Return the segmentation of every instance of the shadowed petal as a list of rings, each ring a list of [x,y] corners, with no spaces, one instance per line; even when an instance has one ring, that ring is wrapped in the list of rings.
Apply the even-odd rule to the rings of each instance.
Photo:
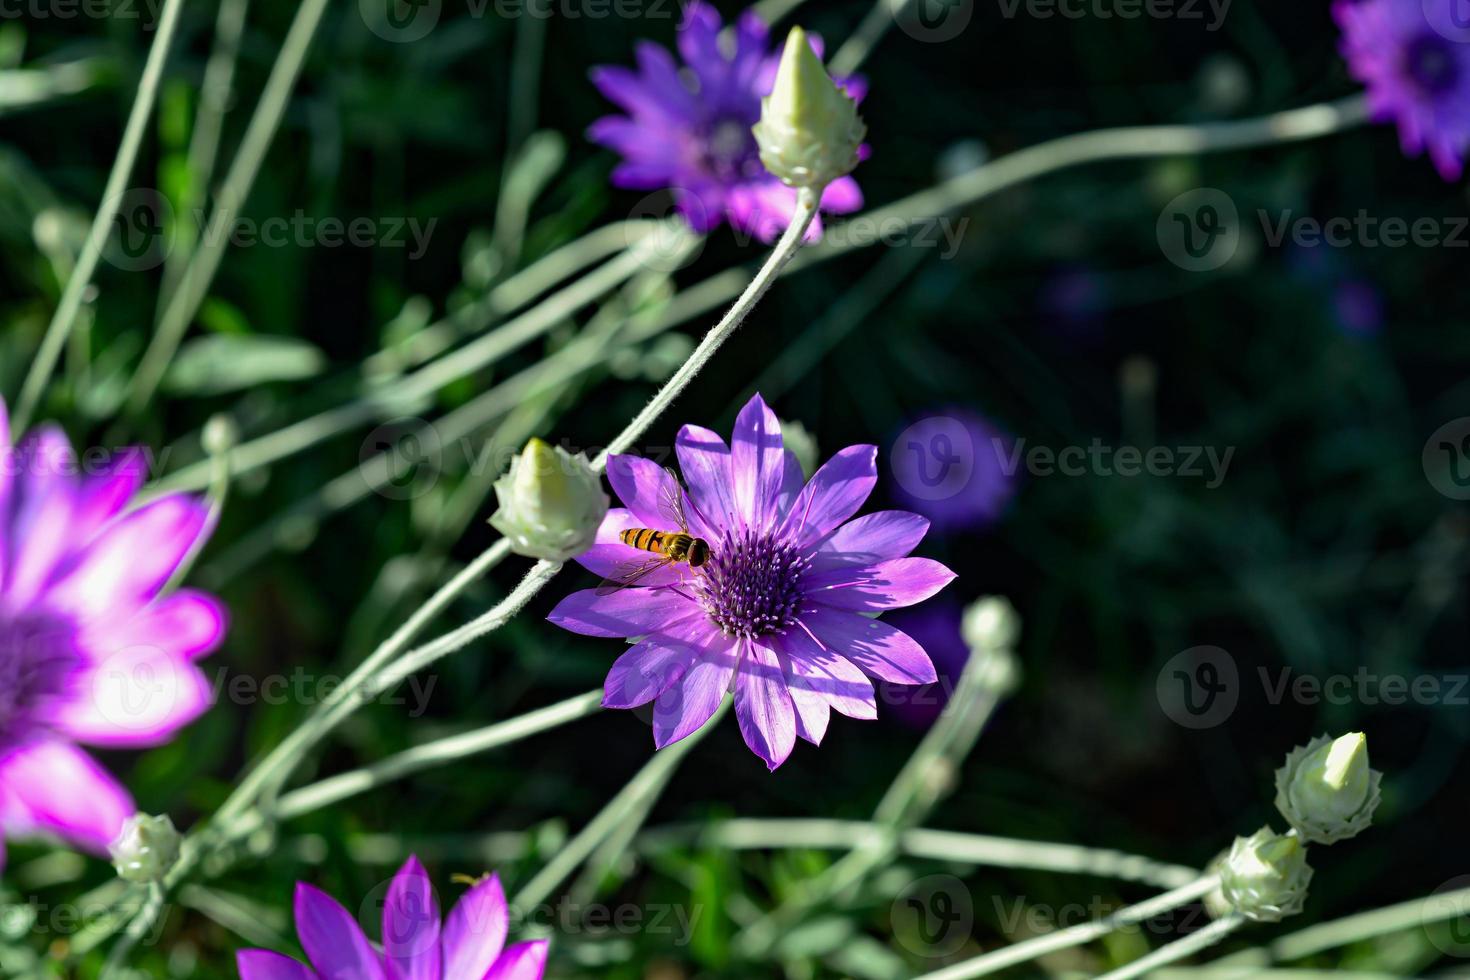
[[[0,822],[11,835],[47,830],[99,854],[119,835],[123,822],[137,810],[127,791],[83,750],[61,741],[42,741],[13,750],[0,761]]]
[[[770,526],[781,491],[785,469],[783,442],[779,420],[757,393],[742,409],[736,420],[731,446],[731,464],[736,512],[748,527],[762,529]]]
[[[805,476],[800,462],[794,453],[788,449],[783,451],[783,463],[782,478],[775,511],[775,518],[777,522],[784,520],[794,502],[800,493],[805,483]]]
[[[684,425],[676,440],[676,450],[681,470],[688,487],[690,498],[707,525],[723,529],[734,526],[737,512],[734,503],[730,458],[730,452],[719,435],[708,429],[691,425]]]
[[[831,711],[831,707],[823,697],[811,690],[803,688],[794,683],[789,661],[783,661],[783,669],[795,713],[796,735],[814,745],[820,745],[829,725]]]
[[[627,588],[605,595],[598,595],[596,590],[583,590],[566,596],[547,617],[549,621],[565,629],[585,635],[604,637],[626,637],[641,636],[667,629],[670,625],[702,611],[695,601],[673,589],[640,588]]]
[[[628,568],[640,565],[652,556],[622,543],[618,536],[623,530],[645,526],[628,509],[616,508],[608,511],[599,529],[593,546],[574,558],[579,564],[605,579],[618,579]],[[676,584],[686,575],[686,570],[671,566],[650,572],[638,581],[640,587],[654,588]]]
[[[844,524],[817,545],[812,554],[812,570],[819,571],[842,566],[865,566],[888,560],[905,557],[922,541],[931,523],[919,514],[894,510],[863,515]]]
[[[544,975],[548,955],[549,943],[545,940],[515,944],[507,950],[482,980],[540,980]]]
[[[323,980],[385,980],[381,961],[352,915],[335,899],[313,886],[299,881],[296,888],[294,907],[298,935],[312,965]]]
[[[824,537],[850,518],[861,507],[873,490],[877,479],[876,459],[877,447],[870,445],[859,445],[844,448],[826,462],[814,475],[794,504],[785,523],[785,529],[792,534],[800,530],[798,543],[806,546]]]
[[[667,469],[646,458],[628,455],[609,457],[608,470],[609,481],[640,527],[674,531],[680,530],[678,515],[672,509],[676,497],[690,524],[690,531],[697,536],[708,538],[713,531],[701,520],[697,510],[689,506],[682,494],[682,487]]]
[[[391,882],[383,909],[382,940],[387,975],[392,980],[441,980],[440,928],[440,911],[431,883],[417,856],[410,856]]]
[[[442,940],[444,977],[483,977],[500,955],[508,933],[509,915],[506,897],[498,875],[492,875],[466,892],[451,910],[444,925]]]
[[[798,625],[776,638],[776,647],[782,654],[793,699],[800,692],[815,695],[837,711],[851,718],[869,720],[877,717],[876,695],[871,681],[855,664],[838,653],[825,647]]]
[[[237,952],[237,967],[241,980],[317,980],[316,974],[307,967],[297,961],[271,951],[258,949],[248,949]]]
[[[882,562],[866,567],[839,568],[809,575],[803,580],[802,589],[810,600],[834,607],[869,612],[914,605],[935,595],[955,578],[955,573],[939,562],[923,558],[902,558]]]
[[[655,634],[639,642],[618,658],[605,678],[603,706],[609,708],[632,708],[651,701],[681,679],[691,665],[699,656],[699,650],[694,646]]]
[[[735,687],[735,709],[741,732],[747,745],[773,770],[788,758],[793,748],[796,735],[796,715],[777,656],[773,650],[757,641],[749,641],[746,646]]]
[[[653,725],[656,747],[661,748],[678,741],[700,728],[715,712],[729,688],[731,680],[735,673],[737,649],[735,641],[715,634],[699,660],[692,665],[678,681],[657,697],[654,703]]]
[[[855,664],[870,676],[897,684],[933,684],[938,678],[932,661],[918,643],[906,634],[885,623],[856,613],[819,606],[815,606],[800,613],[800,620],[824,646]]]

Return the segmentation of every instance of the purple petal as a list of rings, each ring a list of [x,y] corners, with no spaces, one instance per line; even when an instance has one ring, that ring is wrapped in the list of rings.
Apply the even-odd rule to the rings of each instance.
[[[599,528],[594,545],[575,558],[577,562],[604,579],[620,577],[631,566],[640,565],[652,556],[622,543],[618,536],[623,530],[644,526],[628,509],[614,508],[608,512]],[[686,575],[687,569],[670,566],[649,573],[638,582],[641,587],[654,588],[678,584]]]
[[[148,459],[143,450],[131,449],[123,452],[110,462],[105,473],[89,478],[82,483],[78,495],[74,538],[82,544],[88,543],[93,535],[109,521],[121,513],[142,485],[147,475]]]
[[[731,463],[736,511],[748,528],[767,528],[773,519],[784,479],[785,465],[782,437],[779,420],[757,393],[742,409],[736,420],[731,447]]]
[[[688,6],[678,31],[677,46],[684,61],[697,71],[714,64],[724,64],[726,59],[718,44],[718,37],[722,24],[719,14],[708,3],[696,2]]]
[[[783,466],[781,484],[775,512],[778,521],[783,521],[805,484],[805,478],[801,464],[794,453],[788,449],[783,451]]]
[[[816,571],[845,566],[876,564],[881,561],[905,557],[922,541],[931,524],[925,517],[908,512],[894,510],[864,515],[844,524],[816,546],[812,556],[812,569]]]
[[[700,657],[675,684],[658,696],[654,703],[653,725],[656,747],[661,748],[678,741],[700,728],[714,713],[723,699],[735,674],[737,649],[734,641],[723,636],[711,629],[707,640],[708,646]]]
[[[873,490],[877,479],[876,461],[877,447],[870,445],[857,445],[843,449],[826,462],[814,475],[794,504],[786,521],[785,530],[798,535],[798,543],[805,546],[822,538],[846,521],[861,507]]]
[[[801,613],[800,620],[822,645],[852,662],[872,677],[898,684],[925,684],[934,682],[938,679],[932,661],[918,643],[906,634],[880,621],[852,612],[816,606]]]
[[[671,510],[676,497],[690,523],[690,530],[698,536],[709,537],[712,531],[700,518],[698,512],[688,506],[680,485],[667,469],[646,458],[628,455],[614,455],[609,458],[607,471],[609,480],[614,490],[641,527],[665,530],[680,530],[678,515]]]
[[[317,888],[299,881],[295,893],[294,909],[298,935],[310,962],[323,980],[384,980],[384,973],[380,959],[352,915],[337,901]]]
[[[141,607],[159,592],[201,536],[209,532],[209,512],[205,502],[183,495],[171,495],[141,508],[108,526],[82,553],[71,570],[47,592],[49,601],[84,618],[96,617],[121,607]]]
[[[662,631],[702,611],[696,601],[672,588],[654,589],[637,587],[624,589],[604,595],[598,595],[596,590],[584,590],[567,595],[547,617],[549,621],[567,630],[585,635],[603,637],[634,637]]]
[[[653,700],[682,678],[690,666],[699,657],[699,651],[690,645],[656,635],[642,640],[618,658],[605,678],[603,706],[616,709],[633,708]]]
[[[382,938],[387,975],[392,980],[441,980],[440,928],[440,912],[431,881],[416,856],[410,856],[391,882],[383,909]]]
[[[864,201],[862,192],[855,179],[850,176],[844,176],[832,181],[824,191],[821,201],[821,209],[832,214],[849,214],[862,208]]]
[[[34,601],[45,589],[61,564],[77,546],[74,520],[77,506],[76,461],[65,435],[55,426],[46,426],[27,437],[14,452],[14,460],[6,460],[17,468],[13,486],[13,510],[9,530],[10,555],[6,566],[5,595],[14,606],[24,606]]]
[[[799,627],[784,632],[777,640],[777,648],[784,656],[788,683],[794,700],[800,693],[814,695],[841,713],[851,718],[867,720],[877,717],[876,695],[872,683],[854,663],[823,645]]]
[[[125,621],[104,621],[83,626],[80,643],[82,649],[95,661],[101,661],[118,649],[140,646],[157,648],[180,659],[193,660],[201,658],[216,649],[227,631],[228,617],[222,604],[212,596],[194,590],[182,589],[153,603]]]
[[[730,463],[730,452],[719,435],[708,429],[691,425],[684,425],[676,440],[676,450],[681,470],[688,487],[689,497],[707,525],[723,529],[735,526],[737,511],[734,504],[733,485]]]
[[[12,476],[16,455],[11,443],[8,413],[4,400],[0,397],[0,589],[6,581],[10,532],[9,524],[10,500],[12,493]]]
[[[493,968],[483,976],[483,980],[541,980],[545,971],[549,948],[549,943],[545,939],[513,945],[496,962]]]
[[[509,913],[505,894],[498,876],[493,874],[466,892],[451,910],[444,925],[442,943],[445,978],[466,977],[483,977],[501,954],[508,933]]]
[[[793,683],[789,662],[783,662],[783,669],[786,673],[788,689],[795,713],[796,735],[814,745],[820,745],[829,725],[831,708],[827,701],[812,690],[800,688]]]
[[[747,745],[773,771],[790,756],[796,737],[796,716],[779,661],[774,651],[759,642],[747,642],[739,670],[735,691],[735,709],[741,732]]]
[[[85,752],[66,742],[48,740],[13,749],[0,762],[0,808],[5,830],[12,835],[48,830],[79,846],[100,853],[117,837],[124,821],[137,810],[126,789]]]
[[[871,612],[914,605],[935,595],[955,578],[955,573],[939,562],[923,558],[901,558],[882,562],[866,567],[838,568],[809,575],[802,581],[802,589],[809,599],[832,607]]]
[[[93,663],[76,674],[74,695],[55,709],[53,723],[77,741],[110,748],[143,747],[159,744],[199,717],[212,703],[212,693],[208,679],[193,661],[156,646],[142,644],[88,651]]]
[[[297,961],[271,951],[258,949],[239,950],[236,958],[240,980],[317,980],[317,975],[307,967]]]

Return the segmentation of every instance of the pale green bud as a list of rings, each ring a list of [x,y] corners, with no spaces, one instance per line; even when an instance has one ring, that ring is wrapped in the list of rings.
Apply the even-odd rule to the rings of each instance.
[[[786,41],[771,94],[763,99],[761,118],[752,130],[759,147],[761,159],[768,171],[790,186],[820,188],[853,170],[858,162],[858,150],[867,131],[853,100],[833,82],[811,48],[804,30],[794,26]]]
[[[521,455],[512,460],[509,471],[494,484],[499,506],[489,522],[511,542],[512,551],[527,556],[564,562],[590,547],[609,506],[609,498],[602,488],[601,481],[582,454],[574,455],[534,437],[527,443]]]
[[[182,838],[167,815],[154,816],[138,813],[126,820],[118,836],[109,846],[109,852],[119,876],[128,881],[146,883],[161,881],[177,861]]]
[[[780,424],[785,449],[792,452],[801,466],[804,477],[809,480],[816,470],[818,459],[818,444],[811,432],[799,422],[783,420]]]
[[[1216,861],[1212,868],[1220,877],[1220,887],[1206,899],[1206,904],[1217,917],[1233,910],[1255,921],[1275,921],[1301,912],[1313,872],[1306,862],[1306,848],[1296,835],[1278,835],[1266,827],[1247,837],[1237,837],[1229,850]]]
[[[1327,844],[1353,837],[1369,826],[1380,799],[1381,773],[1369,768],[1365,734],[1350,733],[1334,740],[1324,734],[1292,750],[1275,776],[1277,808],[1305,841]]]
[[[985,650],[1012,649],[1018,640],[1021,625],[1019,615],[1009,600],[1002,596],[983,596],[964,609],[961,627],[962,638],[971,649]]]

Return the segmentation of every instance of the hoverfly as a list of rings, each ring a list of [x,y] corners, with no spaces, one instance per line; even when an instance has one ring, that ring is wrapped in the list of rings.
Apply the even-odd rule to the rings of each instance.
[[[710,558],[710,548],[705,540],[691,534],[683,504],[684,491],[678,477],[666,466],[669,481],[660,504],[660,511],[667,520],[679,528],[677,532],[635,527],[624,529],[619,535],[621,543],[656,556],[642,561],[630,561],[619,567],[613,576],[604,580],[597,590],[598,595],[606,595],[633,585],[655,570],[683,562],[696,569],[700,567]]]

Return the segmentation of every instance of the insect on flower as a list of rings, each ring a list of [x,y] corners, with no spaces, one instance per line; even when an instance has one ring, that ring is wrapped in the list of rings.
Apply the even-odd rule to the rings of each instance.
[[[598,591],[601,596],[635,584],[656,570],[680,563],[687,563],[691,569],[701,568],[710,558],[710,546],[704,539],[691,534],[683,503],[685,492],[675,473],[666,467],[668,478],[661,501],[661,511],[667,520],[677,527],[679,531],[666,531],[639,527],[627,528],[618,533],[623,544],[658,556],[641,562],[629,562],[620,567],[615,576],[605,579]]]

